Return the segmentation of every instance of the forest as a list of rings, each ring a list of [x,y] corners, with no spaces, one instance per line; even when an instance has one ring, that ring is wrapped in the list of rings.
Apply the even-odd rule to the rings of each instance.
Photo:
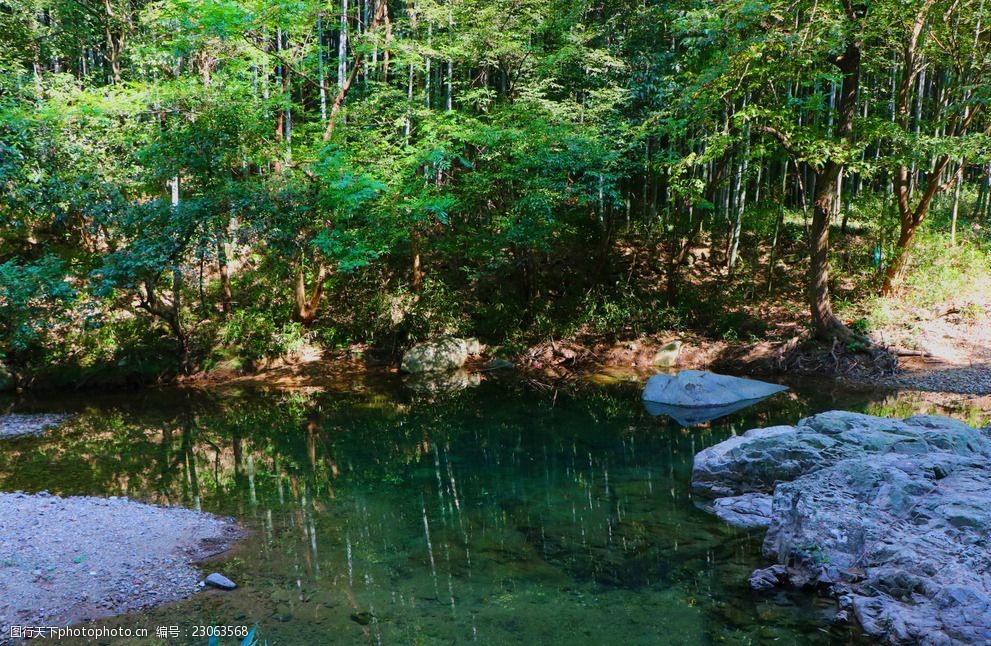
[[[857,345],[893,301],[915,308],[955,295],[987,274],[991,249],[991,4],[981,0],[403,0],[0,0],[0,365],[14,382],[97,380],[121,372],[148,379],[288,354],[307,344],[333,350],[359,344],[395,354],[416,341],[447,334],[471,335],[511,350],[549,338],[627,337],[688,330],[714,338],[764,338],[783,318],[828,344]]]

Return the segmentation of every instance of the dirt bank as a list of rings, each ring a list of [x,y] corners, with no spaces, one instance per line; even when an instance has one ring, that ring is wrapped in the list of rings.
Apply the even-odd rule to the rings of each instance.
[[[790,375],[834,378],[859,386],[979,395],[991,395],[991,315],[974,313],[973,308],[956,308],[949,303],[919,317],[910,329],[902,325],[872,332],[869,344],[824,344],[813,342],[801,327],[781,325],[763,340],[717,339],[681,330],[616,340],[580,336],[569,339],[549,339],[509,356],[501,349],[498,356],[510,359],[521,372],[546,384],[592,378],[644,379],[661,367],[701,369],[740,375]],[[328,352],[314,348],[300,356],[257,363],[249,370],[216,369],[182,378],[180,383],[200,387],[247,385],[277,388],[363,389],[372,380],[397,372],[398,358],[369,348],[356,346],[346,351]],[[666,349],[671,342],[679,343],[674,366],[658,366],[659,356],[671,357]],[[486,372],[490,354],[486,351],[481,358],[466,365],[466,370]]]
[[[43,492],[33,495],[18,493],[0,493],[0,644],[11,643],[11,626],[57,626],[139,610],[188,597],[200,590],[202,575],[194,563],[227,550],[244,533],[233,521],[187,509],[152,506],[122,498],[58,497]]]
[[[557,384],[588,379],[593,381],[644,380],[659,370],[698,369],[734,374],[763,375],[787,374],[838,377],[854,383],[888,385],[881,382],[892,374],[894,359],[882,351],[853,352],[808,342],[804,337],[756,342],[713,340],[699,335],[670,333],[621,341],[594,339],[547,340],[514,355],[499,354],[502,359],[509,358],[521,376],[545,384]],[[281,389],[311,388],[346,391],[363,390],[378,380],[395,378],[399,368],[386,357],[365,353],[326,352],[312,354],[305,360],[281,360],[270,365],[259,365],[253,371],[213,370],[184,377],[179,381],[184,385],[203,388],[248,386]],[[464,369],[469,372],[490,373],[491,354],[484,352],[481,356],[470,358]],[[678,345],[673,365],[667,365],[672,358],[670,346],[674,341]],[[662,355],[666,361],[657,363]],[[506,371],[496,371],[503,377]]]

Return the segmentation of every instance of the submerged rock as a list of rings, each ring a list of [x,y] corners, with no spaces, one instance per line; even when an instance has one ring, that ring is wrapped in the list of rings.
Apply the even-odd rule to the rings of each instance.
[[[365,626],[371,624],[374,619],[374,615],[368,612],[362,612],[352,613],[349,618],[360,625]]]
[[[221,574],[217,573],[212,573],[206,577],[205,581],[206,585],[222,590],[228,591],[236,589],[237,585],[233,581]]]
[[[675,406],[649,401],[643,402],[646,411],[653,416],[668,416],[683,427],[690,427],[728,415],[758,403],[761,399],[745,400],[724,406],[710,407],[695,407]]]
[[[508,371],[516,369],[516,365],[511,361],[501,358],[494,358],[485,363],[484,369],[488,371]]]
[[[689,426],[727,415],[752,405],[769,396],[788,389],[784,386],[748,379],[695,370],[684,370],[674,375],[660,374],[652,376],[646,383],[642,397],[648,412],[654,415],[667,415],[684,426]]]
[[[778,570],[755,572],[749,584],[759,590],[775,585],[812,585],[842,599],[841,610],[850,609],[868,634],[892,643],[951,644],[991,643],[991,512],[991,436],[949,418],[922,416],[896,420],[836,411],[804,419],[796,426],[754,430],[698,453],[692,476],[696,489],[728,497],[713,506],[722,519],[744,525],[752,516],[730,513],[753,506],[746,503],[774,493],[763,550],[765,556],[781,566],[789,565],[787,581]]]
[[[772,496],[755,492],[741,495],[717,499],[714,504],[714,513],[722,520],[732,525],[746,528],[769,527],[772,509]]]
[[[478,386],[482,379],[479,373],[469,373],[462,369],[452,371],[438,372],[430,372],[408,375],[403,379],[403,383],[412,390],[422,393],[431,393],[452,392]]]
[[[766,568],[755,570],[748,579],[748,584],[751,589],[758,592],[767,592],[775,589],[788,581],[787,567],[779,564],[775,564]]]
[[[457,370],[463,366],[470,353],[472,342],[475,348],[479,347],[477,341],[450,337],[415,345],[404,354],[401,364],[401,369],[405,372],[413,374],[429,372],[440,372]]]

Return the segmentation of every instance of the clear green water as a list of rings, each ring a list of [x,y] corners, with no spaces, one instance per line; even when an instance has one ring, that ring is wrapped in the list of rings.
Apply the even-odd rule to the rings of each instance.
[[[179,604],[95,623],[150,628],[162,625],[255,624],[268,644],[652,644],[861,643],[855,631],[827,627],[832,604],[805,595],[754,596],[746,589],[746,575],[761,564],[760,533],[732,529],[695,507],[689,487],[692,456],[703,448],[752,427],[793,422],[806,414],[836,408],[905,415],[927,407],[911,400],[834,391],[815,382],[704,427],[686,430],[643,412],[638,385],[590,386],[554,393],[515,382],[489,381],[454,394],[426,395],[409,391],[397,378],[344,393],[329,391],[149,391],[21,402],[16,410],[69,410],[80,414],[57,432],[0,445],[0,490],[48,491],[63,495],[124,495],[143,501],[192,507],[236,517],[252,535],[209,568],[222,571],[241,585],[235,593],[206,592]],[[980,411],[961,409],[956,414],[970,422],[988,421]],[[133,643],[206,643],[205,639],[146,640]]]

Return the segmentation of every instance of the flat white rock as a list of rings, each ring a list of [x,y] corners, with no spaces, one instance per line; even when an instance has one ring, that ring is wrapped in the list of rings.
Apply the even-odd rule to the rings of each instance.
[[[739,402],[761,399],[782,391],[789,390],[785,386],[749,379],[718,374],[710,372],[693,370],[684,370],[674,375],[660,374],[651,377],[644,388],[643,397],[645,401],[687,408],[712,408],[730,406]]]

